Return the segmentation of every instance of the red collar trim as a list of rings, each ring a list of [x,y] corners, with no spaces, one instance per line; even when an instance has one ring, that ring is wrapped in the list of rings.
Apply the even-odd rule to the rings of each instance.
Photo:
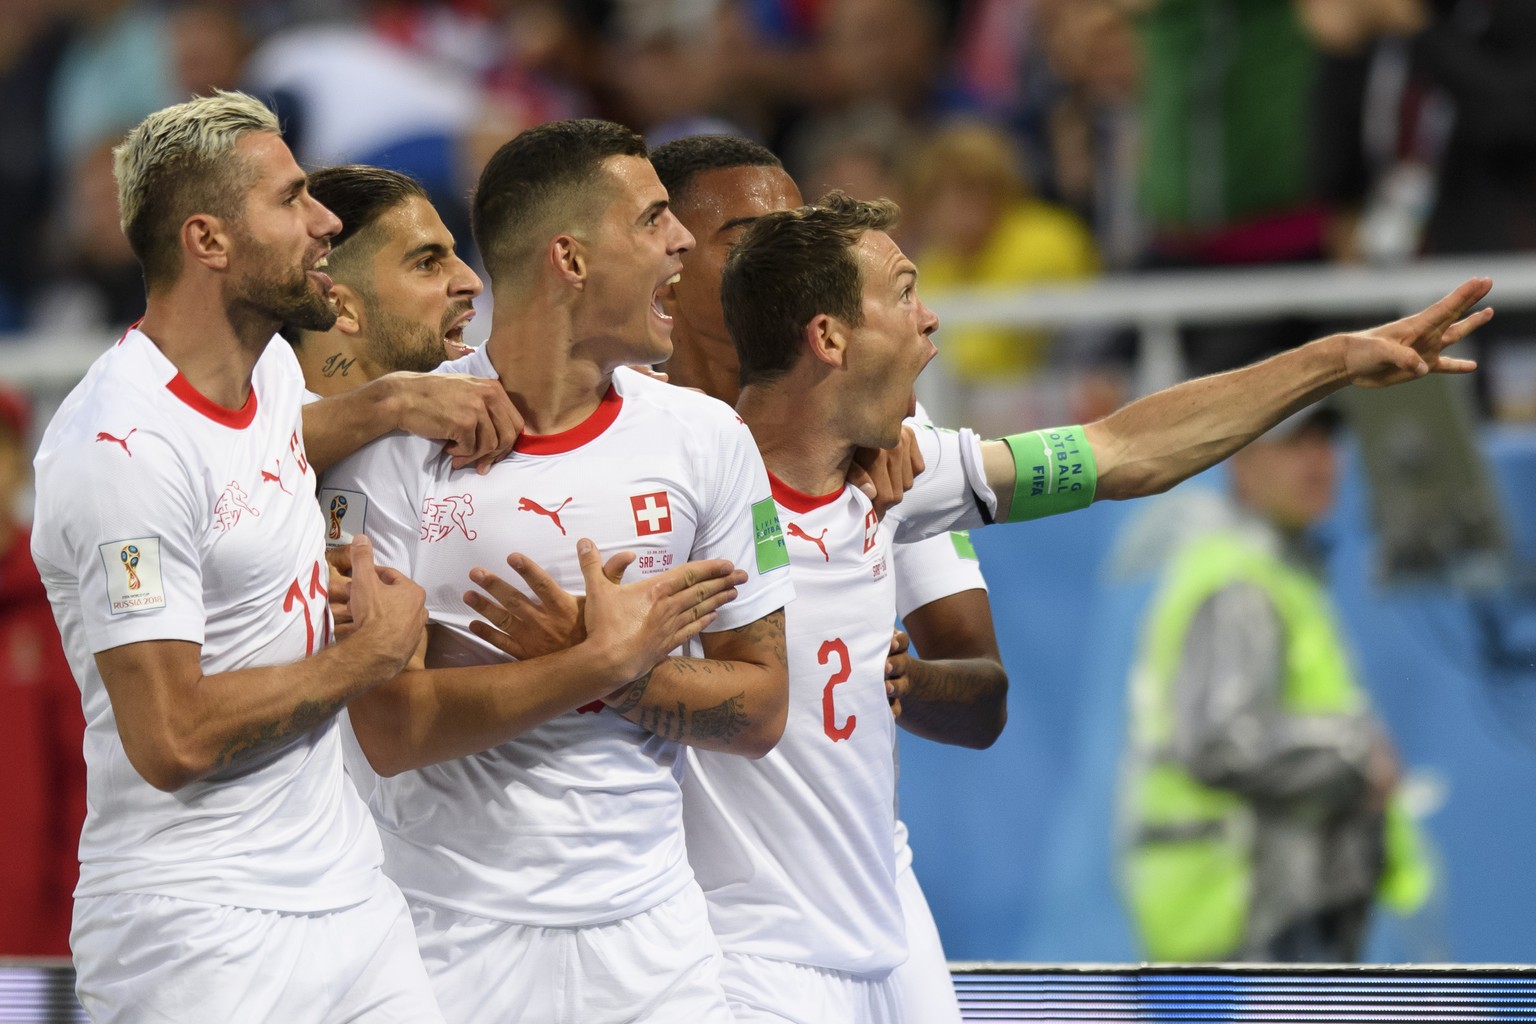
[[[786,484],[773,474],[768,472],[773,497],[781,505],[798,514],[807,513],[830,504],[841,496],[846,489],[846,485],[826,494],[820,495],[809,495]]]
[[[190,408],[217,423],[233,429],[245,429],[253,422],[257,411],[257,397],[254,385],[244,405],[239,410],[231,410],[214,403],[199,392],[179,373],[166,384],[167,389]]]
[[[618,417],[623,401],[616,389],[611,385],[600,401],[595,411],[584,421],[568,430],[552,434],[538,435],[525,432],[520,435],[514,446],[514,452],[532,455],[550,455],[570,452],[599,437]]]

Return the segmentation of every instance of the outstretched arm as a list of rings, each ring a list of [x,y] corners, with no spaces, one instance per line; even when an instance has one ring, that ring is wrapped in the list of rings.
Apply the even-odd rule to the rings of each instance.
[[[522,428],[522,419],[499,382],[457,374],[422,374],[403,371],[387,374],[353,390],[310,403],[303,408],[304,443],[308,459],[320,473],[381,435],[397,430],[444,442],[456,469],[474,463],[482,473],[511,450]]]
[[[1474,361],[1444,355],[1444,351],[1486,323],[1493,315],[1490,307],[1467,316],[1467,310],[1487,296],[1493,282],[1476,277],[1417,314],[1364,331],[1332,335],[1243,368],[1182,383],[1136,401],[1080,430],[1098,474],[1094,499],[1125,499],[1159,493],[1226,458],[1287,416],[1343,387],[1381,388],[1410,381],[1431,373],[1468,373],[1477,367]],[[983,445],[984,474],[998,496],[997,520],[1028,518],[1011,511],[1017,470],[1007,441],[987,441]]]

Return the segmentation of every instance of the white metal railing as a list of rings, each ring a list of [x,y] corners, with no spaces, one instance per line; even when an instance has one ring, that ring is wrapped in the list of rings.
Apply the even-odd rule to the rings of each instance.
[[[1144,393],[1184,379],[1184,369],[1178,342],[1179,327],[1296,315],[1324,318],[1385,317],[1415,312],[1472,276],[1488,276],[1495,281],[1489,304],[1510,309],[1536,309],[1536,255],[1490,255],[1420,261],[1387,268],[1322,264],[1269,268],[1155,272],[1107,276],[1080,282],[1004,291],[993,289],[954,290],[930,298],[944,325],[987,324],[1055,329],[1106,326],[1135,328],[1140,340],[1136,373],[1137,390]]]
[[[1097,326],[1132,327],[1140,334],[1136,388],[1142,392],[1183,379],[1178,337],[1179,327],[1287,315],[1311,315],[1326,318],[1390,316],[1417,310],[1471,276],[1491,276],[1495,282],[1490,304],[1509,309],[1536,309],[1536,256],[1491,255],[1422,261],[1391,267],[1312,265],[1274,268],[1160,272],[1108,276],[1077,283],[1005,290],[985,289],[956,290],[932,297],[932,305],[949,326],[981,323],[1054,329]],[[116,339],[116,331],[93,337],[23,335],[0,339],[0,377],[46,396],[60,395],[72,387],[92,361]]]

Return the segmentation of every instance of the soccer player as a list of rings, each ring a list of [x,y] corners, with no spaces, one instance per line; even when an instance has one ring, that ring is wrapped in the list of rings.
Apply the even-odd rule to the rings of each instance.
[[[893,545],[891,566],[896,580],[896,610],[923,660],[906,656],[906,637],[898,633],[890,662],[889,695],[900,709],[897,723],[915,734],[945,742],[981,748],[993,743],[1006,721],[1007,677],[1000,660],[985,583],[967,534],[961,533]],[[798,207],[803,201],[796,185],[771,150],[745,139],[718,134],[682,138],[657,147],[650,156],[676,213],[698,242],[683,258],[683,277],[662,293],[664,307],[673,318],[674,355],[665,365],[673,384],[696,387],[734,406],[739,394],[739,360],[727,330],[720,301],[720,276],[730,248],[755,219],[766,213]],[[960,1010],[936,925],[913,869],[905,824],[896,820],[895,854],[909,956],[892,974],[908,1018],[926,1024],[959,1024]]]
[[[308,191],[340,218],[343,227],[333,238],[327,270],[332,279],[331,297],[339,315],[329,331],[317,332],[295,326],[284,333],[293,344],[310,391],[322,395],[340,394],[394,371],[430,372],[444,361],[462,357],[471,351],[463,342],[464,328],[475,316],[473,301],[484,290],[481,280],[456,252],[454,240],[420,183],[396,171],[363,165],[344,165],[310,172]]]
[[[365,807],[343,780],[335,714],[345,703],[400,671],[425,621],[421,588],[373,562],[366,538],[354,544],[353,635],[329,648],[322,531],[301,419],[302,382],[292,353],[274,332],[285,321],[323,330],[334,319],[322,266],[337,219],[311,196],[269,110],[242,94],[222,93],[158,111],[134,129],[114,155],[123,227],[145,272],[148,305],[143,321],[97,361],[60,408],[39,446],[33,553],[47,587],[85,710],[89,801],[71,941],[81,1002],[96,1021],[439,1020],[400,891],[380,872],[381,847]]]
[[[890,972],[906,955],[892,852],[893,730],[883,679],[894,607],[889,542],[965,526],[1022,520],[1084,507],[1093,500],[1154,494],[1223,458],[1289,413],[1347,384],[1384,387],[1431,372],[1467,372],[1474,364],[1440,353],[1487,320],[1489,310],[1459,319],[1491,286],[1476,278],[1416,316],[1356,334],[1330,336],[1255,366],[1184,384],[1133,403],[1099,422],[982,442],[968,432],[919,431],[927,467],[901,505],[879,523],[864,496],[844,486],[844,474],[855,447],[891,445],[914,404],[914,379],[932,355],[937,319],[916,296],[916,269],[885,232],[897,214],[890,202],[864,203],[835,193],[814,207],[761,215],[727,257],[721,285],[725,320],[740,357],[742,391],[737,406],[763,452],[788,537],[798,596],[789,621],[790,718],[778,747],[757,762],[723,759],[704,749],[692,752],[685,806],[689,853],[708,897],[712,924],[725,952],[724,978],[738,1022],[898,1021],[905,1018]]]
[[[501,379],[528,425],[513,455],[481,479],[457,470],[416,440],[386,437],[335,468],[324,493],[348,499],[348,521],[426,586],[433,625],[425,672],[408,674],[350,709],[359,742],[380,779],[371,804],[384,834],[387,868],[411,901],[422,952],[446,1016],[453,1021],[730,1021],[718,974],[718,950],[682,844],[680,782],[685,744],[744,761],[767,753],[782,733],[787,689],[782,610],[791,596],[785,551],[765,473],[750,433],[728,406],[622,368],[667,358],[670,327],[655,298],[694,241],[671,213],[639,135],[603,121],[565,121],[529,129],[501,148],[483,171],[473,202],[474,228],[497,301],[488,344],[446,368]],[[673,657],[626,674],[550,672],[544,681],[513,687],[495,684],[503,669],[558,663],[559,654],[508,666],[459,599],[459,582],[475,567],[512,550],[534,553],[564,589],[584,589],[569,547],[578,536],[627,551],[642,579],[693,558],[723,559],[744,570],[734,603],[720,609],[702,638],[700,657]]]

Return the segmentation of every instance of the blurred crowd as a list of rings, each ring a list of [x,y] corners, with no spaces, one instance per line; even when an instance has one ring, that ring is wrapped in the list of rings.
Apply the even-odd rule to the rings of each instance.
[[[485,156],[522,127],[557,117],[604,116],[641,129],[653,144],[702,130],[748,134],[778,151],[808,197],[833,187],[897,199],[906,211],[900,242],[924,266],[925,286],[1028,284],[1119,271],[1333,260],[1391,263],[1421,255],[1536,249],[1536,0],[305,0],[12,0],[0,34],[0,226],[9,242],[0,258],[0,332],[114,330],[135,319],[143,299],[137,268],[117,227],[109,148],[146,112],[216,87],[245,89],[268,100],[284,118],[295,152],[308,167],[347,161],[386,164],[421,178],[462,244],[469,245],[465,196]],[[1027,331],[947,331],[945,372],[976,384],[1020,382],[1047,365],[1114,366],[1129,358],[1129,340],[1111,335],[1050,339]],[[1183,343],[1191,372],[1218,370],[1316,333],[1312,322],[1188,331]],[[1060,413],[1080,419],[1121,398],[1113,390]],[[1536,325],[1501,317],[1503,338],[1536,337]]]

